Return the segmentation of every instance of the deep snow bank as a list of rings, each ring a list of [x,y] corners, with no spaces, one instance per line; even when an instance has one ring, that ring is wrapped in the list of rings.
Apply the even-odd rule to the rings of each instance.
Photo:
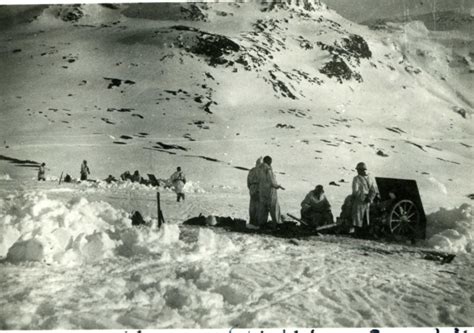
[[[10,197],[0,201],[0,256],[6,256],[9,262],[34,261],[56,262],[66,264],[72,264],[92,262],[117,255],[131,256],[139,253],[159,251],[164,244],[169,244],[178,241],[179,231],[177,225],[167,225],[161,230],[150,228],[132,228],[129,215],[126,211],[113,208],[110,204],[103,202],[89,202],[83,198],[73,199],[66,203],[49,199],[45,194],[29,193]]]
[[[159,255],[161,259],[180,261],[194,257],[198,259],[211,253],[233,252],[239,249],[226,237],[205,229],[199,230],[197,239],[186,242],[180,240],[181,233],[178,225],[166,224],[160,229],[156,229],[156,220],[147,220],[151,227],[132,227],[129,213],[122,209],[116,209],[104,201],[90,202],[84,198],[75,198],[66,203],[48,198],[44,193],[32,193],[12,195],[0,201],[0,257],[6,257],[7,261],[14,263],[26,261],[38,261],[68,265],[91,263],[117,256],[130,257],[140,255]]]
[[[451,252],[467,252],[472,253],[474,249],[474,218],[472,212],[472,206],[465,203],[460,206],[460,207],[449,210],[442,208],[438,211],[427,216],[427,244],[433,248]]]
[[[202,257],[210,252],[231,251],[238,251],[238,246],[228,239],[207,229],[199,230],[197,239],[183,242],[179,239],[183,237],[177,225],[167,224],[160,230],[155,229],[156,220],[148,220],[152,227],[132,227],[129,213],[122,209],[116,209],[104,201],[90,202],[84,198],[74,198],[66,203],[48,198],[44,193],[31,192],[26,194],[12,195],[0,201],[0,257],[5,257],[9,262],[16,263],[24,261],[39,261],[69,265],[95,262],[116,256],[131,257],[137,255],[147,255],[154,254],[180,261],[187,257]],[[433,248],[451,252],[472,253],[474,246],[474,226],[471,205],[463,204],[458,208],[450,210],[442,209],[428,216],[427,239],[426,243]]]

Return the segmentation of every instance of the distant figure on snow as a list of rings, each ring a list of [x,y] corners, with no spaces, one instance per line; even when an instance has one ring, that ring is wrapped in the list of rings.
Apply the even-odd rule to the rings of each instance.
[[[136,182],[140,183],[141,179],[141,177],[138,170],[135,170],[134,174],[131,176],[131,180],[132,182]]]
[[[116,182],[117,180],[113,175],[109,175],[105,180],[105,182],[107,182],[109,184],[113,182]]]
[[[352,187],[352,224],[360,230],[366,228],[370,225],[369,215],[370,211],[369,210],[370,204],[372,203],[378,192],[374,181],[367,173],[367,167],[365,163],[361,162],[357,164],[356,168],[358,175],[353,178]]]
[[[249,190],[250,197],[249,210],[249,223],[248,227],[251,229],[256,226],[258,226],[259,199],[259,180],[258,175],[259,169],[262,163],[262,157],[257,159],[255,167],[250,170],[247,177],[247,186]]]
[[[310,191],[303,200],[301,204],[301,219],[309,222],[313,226],[319,226],[333,223],[333,216],[331,210],[331,206],[324,193],[324,189],[322,185],[317,185],[314,190]]]
[[[132,176],[129,171],[126,171],[120,175],[120,177],[122,181],[131,180]]]
[[[258,175],[259,181],[259,185],[258,189],[259,193],[259,226],[262,226],[267,223],[268,216],[269,212],[274,226],[281,223],[281,217],[277,194],[278,189],[285,189],[277,183],[276,179],[271,166],[272,162],[272,158],[269,156],[265,156],[262,165],[259,169]]]
[[[42,163],[41,164],[38,169],[38,181],[43,181],[47,180],[45,178],[45,164],[44,162]]]
[[[87,162],[85,159],[81,165],[80,174],[80,180],[87,180],[88,178],[89,173],[90,175],[90,170],[87,164]]]
[[[182,172],[181,167],[177,167],[177,171],[173,173],[170,177],[170,180],[174,187],[174,189],[177,195],[177,202],[180,202],[181,198],[184,202],[185,198],[184,189],[184,186],[186,182],[185,174]]]
[[[66,183],[70,183],[72,182],[72,178],[69,174],[65,174],[67,175],[65,176],[63,181]]]

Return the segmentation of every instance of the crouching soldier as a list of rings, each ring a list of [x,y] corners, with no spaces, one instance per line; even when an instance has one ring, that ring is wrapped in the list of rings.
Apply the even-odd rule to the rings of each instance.
[[[314,190],[310,191],[303,200],[301,204],[301,219],[308,222],[311,225],[316,227],[319,226],[333,223],[333,216],[331,210],[331,206],[324,193],[323,185],[317,185]]]

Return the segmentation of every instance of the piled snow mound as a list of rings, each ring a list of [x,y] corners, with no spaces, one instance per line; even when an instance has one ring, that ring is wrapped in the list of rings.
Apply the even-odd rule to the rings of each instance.
[[[152,191],[158,189],[150,185],[141,184],[136,182],[132,182],[129,180],[124,181],[120,180],[114,182],[108,183],[105,181],[99,180],[95,182],[87,182],[81,183],[90,188],[106,189],[121,190],[127,190]]]
[[[8,261],[15,263],[26,261],[34,261],[53,262],[69,265],[94,262],[117,255],[131,256],[144,253],[161,252],[163,248],[179,241],[179,228],[175,225],[165,225],[162,229],[158,230],[146,227],[140,228],[132,228],[128,213],[122,209],[117,210],[107,203],[103,202],[88,202],[85,198],[74,199],[66,203],[49,199],[43,194],[29,193],[10,197],[6,200],[0,200],[0,257],[6,257]]]
[[[184,190],[185,193],[205,193],[205,191],[201,186],[199,181],[195,182],[189,181],[184,185],[183,191]]]
[[[0,180],[10,180],[12,179],[9,174],[0,174]]]
[[[138,254],[143,254],[158,253],[163,250],[163,245],[168,245],[178,243],[180,234],[179,227],[175,225],[164,224],[160,230],[160,232],[146,227],[134,228],[126,229],[120,236],[122,243],[117,249],[117,253],[126,257],[131,257]]]
[[[198,240],[196,244],[196,248],[199,254],[203,254],[218,253],[222,255],[223,254],[235,251],[236,247],[230,239],[224,235],[220,235],[211,230],[207,229],[199,229]]]
[[[158,187],[150,185],[142,184],[128,180],[124,181],[120,180],[113,182],[108,183],[102,180],[96,180],[98,181],[85,182],[81,182],[81,186],[86,187],[90,189],[113,190],[142,191],[172,191],[173,189],[171,184],[166,187]],[[202,187],[199,181],[195,182],[189,180],[184,186],[184,193],[204,193],[206,192]]]
[[[472,206],[468,204],[463,204],[458,208],[448,210],[441,208],[439,211],[427,216],[428,223],[427,226],[427,241],[428,245],[440,250],[451,252],[455,252],[472,253],[474,249],[474,220],[472,212]]]

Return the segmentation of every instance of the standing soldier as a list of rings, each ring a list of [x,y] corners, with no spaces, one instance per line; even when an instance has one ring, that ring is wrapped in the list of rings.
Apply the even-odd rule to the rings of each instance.
[[[170,180],[174,187],[175,191],[177,195],[177,202],[180,202],[181,199],[185,200],[184,187],[184,186],[186,182],[185,174],[182,172],[181,167],[177,167],[177,171],[173,173],[170,177]]]
[[[38,181],[45,181],[45,164],[44,162],[42,163],[41,164],[38,169]]]
[[[88,178],[89,173],[90,175],[90,170],[87,164],[87,162],[85,159],[81,165],[80,174],[80,180],[87,180]]]
[[[367,173],[367,168],[365,163],[361,162],[357,164],[356,168],[358,175],[353,178],[352,187],[352,194],[353,198],[352,209],[352,222],[355,227],[359,228],[359,230],[367,228],[370,224],[369,215],[369,208],[375,197],[378,192],[374,181]]]
[[[258,175],[259,181],[259,226],[262,226],[267,223],[268,215],[270,213],[274,227],[281,222],[280,208],[278,203],[277,190],[280,189],[285,189],[277,183],[276,179],[271,166],[272,162],[272,158],[269,156],[265,156],[262,165],[259,169]]]
[[[249,224],[246,226],[250,229],[256,229],[258,226],[259,199],[259,179],[258,175],[259,169],[262,163],[262,156],[256,160],[256,166],[249,171],[247,178],[247,186],[249,190],[250,197],[249,210]]]

